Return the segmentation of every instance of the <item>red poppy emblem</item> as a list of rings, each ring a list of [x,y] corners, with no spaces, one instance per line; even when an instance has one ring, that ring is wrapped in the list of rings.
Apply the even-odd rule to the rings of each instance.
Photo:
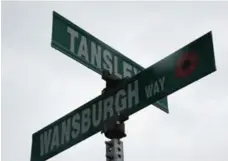
[[[189,76],[196,68],[198,63],[198,57],[196,53],[191,52],[189,53],[185,53],[178,61],[176,65],[175,73],[177,77],[183,77],[181,78]]]

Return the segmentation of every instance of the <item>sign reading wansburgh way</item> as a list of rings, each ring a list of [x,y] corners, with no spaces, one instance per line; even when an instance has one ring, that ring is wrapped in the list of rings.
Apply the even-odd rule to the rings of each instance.
[[[49,158],[102,130],[104,122],[115,117],[120,114],[127,116],[129,116],[138,111],[144,108],[150,104],[180,89],[205,76],[215,71],[215,64],[211,31],[195,41],[186,46],[141,72],[127,80],[124,84],[113,91],[99,96],[66,115],[44,128],[33,134],[33,139],[31,161],[41,161]]]

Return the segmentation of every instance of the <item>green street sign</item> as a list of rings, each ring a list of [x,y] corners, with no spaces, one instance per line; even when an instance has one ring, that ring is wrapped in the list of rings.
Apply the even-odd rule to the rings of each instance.
[[[84,65],[89,68],[98,73],[98,74],[102,74],[102,70],[106,70],[110,73],[120,78],[131,77],[135,75],[144,70],[144,68],[120,53],[103,42],[68,20],[57,13],[53,11],[53,18],[52,39],[51,46]],[[166,97],[154,103],[155,106],[168,113],[168,102]]]
[[[33,134],[32,150],[31,161],[43,161],[65,150],[102,130],[105,122],[115,118],[119,115],[129,116],[136,112],[174,92],[211,73],[216,71],[212,38],[212,33],[210,32],[195,41],[177,51],[129,79],[123,85],[118,87],[114,91],[105,93],[97,97],[73,111]]]

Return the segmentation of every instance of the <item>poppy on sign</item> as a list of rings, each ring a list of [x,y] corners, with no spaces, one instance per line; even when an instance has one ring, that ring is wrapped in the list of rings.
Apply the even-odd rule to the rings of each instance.
[[[177,77],[182,77],[180,78],[186,77],[192,74],[192,72],[196,69],[198,62],[198,58],[197,54],[193,52],[191,52],[187,53],[183,54],[183,55],[178,61],[176,65],[175,72],[175,73]]]

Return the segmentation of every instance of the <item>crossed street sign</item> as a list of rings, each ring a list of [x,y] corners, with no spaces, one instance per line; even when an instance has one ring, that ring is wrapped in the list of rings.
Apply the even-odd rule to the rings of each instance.
[[[95,37],[76,25],[71,22],[57,13],[53,11],[53,21],[52,40],[51,45],[56,49],[62,52],[77,61],[96,72],[99,74],[102,74],[102,71],[105,70],[109,71],[109,73],[114,75],[120,78],[131,77],[144,70],[144,68],[135,62],[131,60],[100,40]],[[166,97],[154,103],[155,106],[168,113],[168,102]]]
[[[102,130],[105,122],[111,119],[114,119],[120,115],[130,116],[134,113],[159,100],[203,77],[215,71],[216,71],[212,38],[212,33],[208,31],[208,33],[189,44],[165,58],[144,70],[127,80],[123,84],[112,91],[102,94],[78,108],[33,134],[32,146],[31,161],[43,161],[65,150],[91,136]]]

